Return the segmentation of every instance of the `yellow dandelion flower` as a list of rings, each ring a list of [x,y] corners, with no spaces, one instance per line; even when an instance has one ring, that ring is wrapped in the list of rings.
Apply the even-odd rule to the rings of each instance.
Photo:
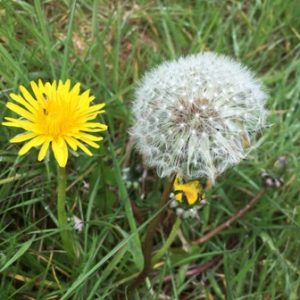
[[[104,103],[93,105],[91,103],[95,97],[90,95],[90,91],[88,90],[80,94],[80,84],[76,83],[72,89],[70,79],[64,82],[60,81],[47,82],[44,84],[40,79],[37,83],[31,80],[32,95],[24,86],[20,86],[21,95],[14,94],[10,94],[11,99],[17,103],[9,102],[5,106],[22,118],[16,118],[6,117],[2,124],[6,126],[15,127],[25,130],[25,132],[16,136],[9,141],[12,143],[17,143],[26,142],[19,151],[18,155],[25,155],[32,147],[40,147],[38,158],[39,162],[44,159],[51,144],[51,146],[55,157],[60,167],[65,167],[68,159],[68,147],[75,151],[79,148],[88,155],[92,156],[91,152],[86,145],[90,146],[94,148],[100,148],[96,142],[100,141],[104,138],[93,135],[93,133],[107,130],[107,126],[98,122],[93,122],[96,116],[104,112]]]
[[[189,205],[193,205],[199,198],[201,186],[199,181],[197,180],[190,181],[186,183],[182,183],[180,177],[177,175],[175,179],[173,184],[173,188],[175,192],[175,199],[180,202],[182,202],[183,198],[184,195]]]

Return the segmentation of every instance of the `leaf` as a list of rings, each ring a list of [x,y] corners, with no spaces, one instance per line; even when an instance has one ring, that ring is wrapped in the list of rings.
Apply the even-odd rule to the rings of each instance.
[[[34,240],[34,237],[24,243],[22,245],[19,249],[6,263],[0,270],[0,273],[4,271],[6,269],[22,256],[30,247]]]

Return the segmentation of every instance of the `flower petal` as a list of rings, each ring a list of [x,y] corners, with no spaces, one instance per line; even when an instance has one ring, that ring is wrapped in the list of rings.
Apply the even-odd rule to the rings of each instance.
[[[198,180],[194,180],[186,183],[182,183],[180,178],[178,174],[174,180],[173,187],[175,192],[179,192],[181,193],[176,193],[175,198],[176,196],[176,200],[181,202],[183,194],[184,194],[189,205],[192,205],[198,200],[201,186],[199,181]]]
[[[29,141],[30,142],[25,143],[19,151],[18,154],[21,156],[25,154],[33,147],[38,146],[43,143],[44,139],[44,137],[42,136],[38,136],[34,138]]]
[[[21,116],[30,121],[34,121],[35,119],[35,117],[31,113],[17,105],[13,103],[9,102],[8,102],[6,106],[12,111],[16,113]]]
[[[28,133],[24,134],[20,134],[11,139],[10,140],[11,143],[17,143],[25,141],[33,138],[37,136],[35,133]]]
[[[33,81],[30,82],[30,83],[32,90],[33,91],[36,98],[40,106],[44,107],[44,102],[42,94],[44,90],[43,85],[42,87],[42,83],[38,85]]]
[[[68,145],[70,146],[73,151],[77,151],[77,147],[76,140],[68,136],[64,136],[64,138]]]
[[[5,120],[9,122],[2,122],[2,125],[6,126],[13,127],[21,128],[28,131],[32,131],[33,133],[34,124],[28,121],[26,121],[18,119],[7,117],[5,117]]]
[[[86,112],[89,113],[96,112],[94,111],[99,111],[103,108],[105,107],[105,103],[99,103],[101,104],[94,105],[90,107],[89,108]]]
[[[48,139],[43,143],[38,155],[38,161],[40,161],[44,159],[47,153],[51,139],[50,138]]]
[[[57,161],[60,167],[65,167],[68,159],[68,149],[65,141],[60,136],[59,138],[52,140],[52,148],[55,158]]]
[[[38,109],[38,103],[32,96],[25,87],[21,86],[20,85],[20,90],[23,95],[24,99],[26,99],[30,105],[36,109]]]
[[[79,138],[83,138],[93,141],[99,141],[103,140],[103,137],[99,136],[97,136],[89,134],[82,132],[79,133],[75,136],[81,137]]]
[[[92,152],[83,144],[77,140],[76,142],[79,148],[89,156],[93,156]]]
[[[182,193],[180,192],[181,193],[177,193],[175,196],[176,200],[180,202],[182,202]]]
[[[69,92],[71,84],[71,80],[69,79],[64,82],[66,83],[62,83],[61,90],[61,92],[67,94]]]
[[[9,96],[15,101],[20,104],[24,106],[27,110],[33,113],[37,112],[36,111],[34,107],[29,103],[21,96],[16,94],[11,93]]]
[[[89,131],[89,129],[94,129],[92,128],[102,131],[106,131],[108,128],[108,126],[104,124],[100,123],[92,122],[88,123],[88,122],[86,123],[81,125],[80,127],[82,131]]]
[[[80,139],[80,140],[92,147],[97,149],[100,148],[100,147],[101,146],[96,143],[86,138],[82,137],[78,139]],[[102,137],[101,140],[103,139]]]
[[[78,96],[80,91],[80,83],[78,83],[80,82],[76,83],[70,92],[71,96],[74,97]]]

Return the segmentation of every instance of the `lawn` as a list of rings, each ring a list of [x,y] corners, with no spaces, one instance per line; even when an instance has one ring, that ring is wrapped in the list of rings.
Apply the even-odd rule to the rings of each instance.
[[[0,299],[65,299],[88,300],[101,299],[124,300],[181,299],[185,300],[208,299],[300,299],[300,289],[300,201],[299,197],[300,145],[300,2],[296,0],[239,0],[152,1],[42,0],[20,1],[0,0],[0,89],[1,123],[6,116],[13,116],[6,106],[12,92],[19,93],[18,87],[22,85],[29,89],[29,81],[71,80],[73,84],[80,81],[82,90],[90,89],[95,98],[94,103],[106,103],[105,113],[96,120],[109,125],[99,149],[94,149],[92,158],[79,151],[70,155],[67,166],[67,209],[69,218],[83,221],[83,230],[73,231],[80,254],[76,260],[65,252],[61,239],[62,229],[58,227],[56,198],[57,188],[56,163],[52,155],[40,163],[37,159],[38,149],[32,149],[27,155],[18,156],[19,145],[9,143],[9,139],[21,131],[1,125],[0,173]],[[129,132],[132,125],[131,108],[135,90],[144,73],[164,61],[203,51],[212,51],[230,56],[249,67],[263,82],[269,94],[267,105],[269,111],[268,126],[259,134],[258,143],[246,159],[219,177],[207,194],[208,204],[200,212],[200,219],[184,219],[169,249],[155,263],[150,273],[133,289],[134,281],[143,268],[142,244],[149,224],[157,215],[161,194],[168,179],[158,177],[155,170],[147,168],[142,158],[132,145]],[[262,182],[260,175],[263,169],[272,172],[275,161],[282,156],[287,157],[288,163],[281,188],[269,188],[248,212],[214,236],[201,244],[194,242],[227,220],[243,207],[261,190]],[[173,209],[166,209],[165,217],[156,230],[153,245],[154,255],[160,249],[170,234],[175,218]]]

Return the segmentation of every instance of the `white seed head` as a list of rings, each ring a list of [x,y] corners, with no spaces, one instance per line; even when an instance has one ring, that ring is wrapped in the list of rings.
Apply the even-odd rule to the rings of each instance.
[[[134,124],[131,131],[137,142],[138,149],[150,167],[155,167],[161,177],[168,176],[177,173],[186,179],[204,177],[214,180],[216,176],[223,172],[229,167],[238,163],[249,151],[257,131],[264,127],[267,113],[265,106],[267,96],[263,89],[261,84],[247,68],[225,56],[209,52],[165,62],[145,75],[136,91],[133,107]]]

